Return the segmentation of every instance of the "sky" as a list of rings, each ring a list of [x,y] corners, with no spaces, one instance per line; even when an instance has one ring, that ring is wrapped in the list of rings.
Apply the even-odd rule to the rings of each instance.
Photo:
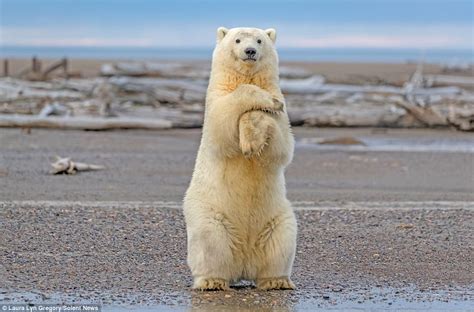
[[[215,32],[218,26],[233,27],[246,26],[277,29],[279,47],[300,48],[360,48],[473,49],[474,42],[473,9],[473,0],[332,0],[313,1],[297,0],[292,1],[274,0],[195,1],[173,0],[164,1],[158,0],[0,0],[0,44],[4,46],[26,46],[141,47],[209,47],[215,44]]]

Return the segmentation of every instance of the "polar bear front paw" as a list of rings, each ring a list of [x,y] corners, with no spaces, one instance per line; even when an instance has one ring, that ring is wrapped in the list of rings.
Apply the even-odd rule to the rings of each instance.
[[[254,137],[253,139],[243,138],[240,141],[240,147],[244,157],[248,159],[253,157],[254,156],[260,156],[263,150],[263,149],[267,144],[266,139],[263,137]]]
[[[293,282],[287,277],[279,277],[275,278],[268,278],[258,279],[256,283],[257,288],[261,290],[275,290],[292,289],[296,289],[296,288]]]
[[[268,119],[269,117],[265,114],[259,111],[253,111],[247,113],[242,116],[239,125],[239,140],[240,148],[244,156],[248,159],[256,156],[260,156],[272,135],[271,124]]]
[[[196,290],[206,291],[213,290],[229,290],[229,284],[227,280],[220,278],[197,278],[194,283],[194,284],[192,288]]]
[[[274,110],[278,113],[283,111],[284,109],[284,103],[278,99],[277,98],[273,98],[274,108]]]
[[[284,103],[280,101],[280,100],[276,98],[272,98],[271,100],[272,106],[270,107],[265,107],[258,110],[274,115],[278,114],[284,111]]]

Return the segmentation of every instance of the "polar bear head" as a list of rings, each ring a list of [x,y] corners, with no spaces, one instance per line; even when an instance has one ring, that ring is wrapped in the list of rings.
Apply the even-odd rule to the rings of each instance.
[[[277,68],[278,59],[274,44],[276,39],[276,33],[275,29],[270,29],[264,30],[256,28],[243,28],[243,27],[228,29],[220,26],[217,30],[217,41],[213,56],[213,62],[225,67],[229,67],[240,72],[256,72],[266,67]]]

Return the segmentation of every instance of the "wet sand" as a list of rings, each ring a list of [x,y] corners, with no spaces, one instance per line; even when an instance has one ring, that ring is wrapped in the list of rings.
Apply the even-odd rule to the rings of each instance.
[[[293,278],[298,288],[294,291],[257,291],[248,284],[237,285],[231,292],[195,292],[190,290],[191,278],[185,261],[186,255],[185,229],[180,202],[189,181],[199,140],[200,130],[84,132],[74,131],[32,130],[31,135],[16,129],[0,129],[0,302],[61,303],[90,302],[103,304],[106,310],[143,310],[145,306],[152,310],[252,310],[263,311],[278,308],[282,310],[351,309],[381,310],[426,309],[469,311],[474,300],[473,208],[474,196],[474,153],[467,151],[444,150],[428,143],[442,140],[474,146],[472,135],[448,130],[397,130],[296,128],[297,147],[294,161],[287,171],[288,196],[294,204],[299,225],[298,245]],[[430,147],[426,150],[382,151],[368,147],[364,150],[353,150],[353,145],[334,149],[307,144],[315,138],[331,138],[349,135],[364,140],[396,139]],[[48,174],[49,159],[56,154],[107,166],[103,171],[80,173],[74,176],[53,176]]]
[[[19,129],[0,129],[0,199],[5,200],[66,200],[97,201],[180,201],[189,183],[200,138],[201,129],[154,131],[61,131],[32,129],[30,135]],[[367,140],[387,139],[410,143],[413,147],[421,147],[428,142],[446,141],[452,143],[461,142],[466,147],[474,147],[473,134],[446,130],[368,129],[338,129],[294,128],[297,143],[294,160],[287,170],[288,197],[293,201],[393,201],[474,200],[474,154],[465,152],[419,151],[387,151],[353,150],[356,146],[344,146],[340,149],[332,149],[327,145],[317,148],[307,142],[317,138],[329,138],[351,136]],[[77,161],[107,166],[107,170],[81,174],[72,177],[63,175],[53,176],[48,174],[55,155],[70,157]]]

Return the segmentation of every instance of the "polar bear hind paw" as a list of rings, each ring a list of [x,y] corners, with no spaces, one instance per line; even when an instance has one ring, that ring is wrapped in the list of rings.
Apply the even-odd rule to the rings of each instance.
[[[220,278],[200,278],[196,279],[192,288],[196,290],[206,291],[217,290],[229,290],[229,283],[227,280]]]
[[[279,277],[275,278],[268,278],[258,279],[256,285],[258,289],[263,290],[286,290],[284,289],[291,290],[296,289],[295,285],[294,284],[289,278],[285,277]]]

